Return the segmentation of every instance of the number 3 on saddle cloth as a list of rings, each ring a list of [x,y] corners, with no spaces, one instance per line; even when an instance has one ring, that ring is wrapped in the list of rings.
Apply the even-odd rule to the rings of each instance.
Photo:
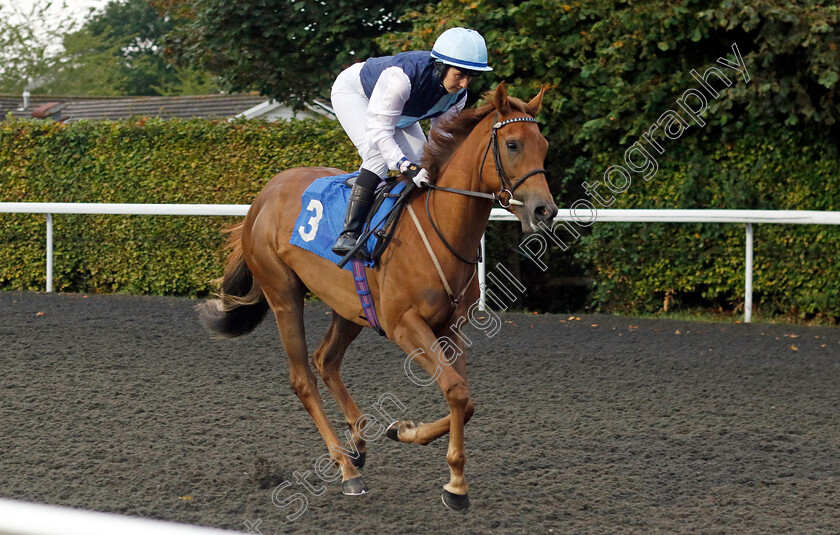
[[[347,183],[359,175],[358,171],[350,174],[331,176],[316,179],[304,192],[301,203],[302,209],[296,220],[289,244],[297,246],[335,263],[343,259],[330,250],[344,227],[344,220],[351,189]],[[401,204],[394,210],[401,192],[405,189],[405,183],[394,180],[388,180],[378,190],[363,233],[374,228],[365,245],[366,250],[371,251],[371,258],[363,260],[355,258],[343,267],[353,272],[356,286],[366,319],[380,335],[385,335],[379,324],[371,298],[364,267],[373,267],[388,243],[400,211]]]

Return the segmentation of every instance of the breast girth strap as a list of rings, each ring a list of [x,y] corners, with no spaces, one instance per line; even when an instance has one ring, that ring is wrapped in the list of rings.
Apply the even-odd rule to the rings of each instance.
[[[410,204],[406,206],[410,216],[416,227],[420,235],[428,253],[440,278],[449,298],[451,306],[455,308],[463,297],[476,275],[477,271],[477,266],[472,276],[464,287],[460,294],[456,297],[450,285],[447,280],[440,264],[416,215]]]

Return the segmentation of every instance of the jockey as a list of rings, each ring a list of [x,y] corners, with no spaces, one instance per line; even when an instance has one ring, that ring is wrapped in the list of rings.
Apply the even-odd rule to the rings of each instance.
[[[361,168],[350,195],[343,230],[331,251],[342,257],[356,244],[373,199],[375,188],[390,170],[399,170],[420,188],[429,182],[427,171],[419,166],[426,137],[418,121],[431,118],[431,129],[435,128],[444,120],[457,116],[464,107],[467,95],[466,88],[472,78],[484,71],[489,71],[486,43],[477,31],[459,27],[447,30],[438,37],[431,51],[404,52],[393,56],[373,58],[345,69],[336,79],[331,92],[331,101],[338,120],[357,148],[362,159]]]

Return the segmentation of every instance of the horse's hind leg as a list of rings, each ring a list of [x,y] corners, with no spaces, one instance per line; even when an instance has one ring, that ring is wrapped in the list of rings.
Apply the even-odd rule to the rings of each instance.
[[[362,327],[345,319],[334,312],[332,322],[324,338],[312,357],[312,362],[344,414],[350,433],[350,440],[349,449],[352,462],[360,469],[364,466],[366,458],[366,445],[362,431],[368,423],[364,419],[360,419],[362,414],[340,377],[339,371],[346,348],[361,333]]]
[[[358,470],[349,456],[341,454],[344,449],[324,412],[323,403],[316,384],[316,378],[309,365],[303,318],[303,302],[305,287],[296,275],[284,264],[274,265],[270,276],[271,285],[263,284],[263,290],[275,316],[282,342],[288,358],[291,387],[315,423],[332,457],[336,459],[342,470],[343,493],[350,495],[365,494],[368,490]]]

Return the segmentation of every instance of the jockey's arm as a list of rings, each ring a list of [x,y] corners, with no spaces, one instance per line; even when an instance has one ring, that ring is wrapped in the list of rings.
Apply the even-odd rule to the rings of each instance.
[[[399,161],[406,157],[394,139],[394,133],[405,105],[410,95],[411,84],[407,75],[398,67],[390,67],[382,72],[371,94],[366,116],[366,128],[368,143],[379,151],[390,169],[395,170],[399,169]]]

